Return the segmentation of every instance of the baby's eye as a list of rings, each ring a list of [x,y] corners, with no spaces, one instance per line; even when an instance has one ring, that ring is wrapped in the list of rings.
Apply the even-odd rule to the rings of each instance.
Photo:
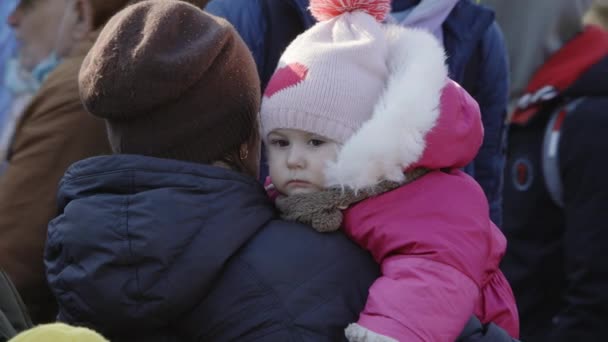
[[[315,147],[318,147],[326,143],[325,142],[325,141],[318,139],[311,139],[310,141],[309,139],[309,144]]]
[[[283,139],[271,139],[270,142],[271,145],[281,147],[285,147],[289,145],[289,143],[287,140]]]

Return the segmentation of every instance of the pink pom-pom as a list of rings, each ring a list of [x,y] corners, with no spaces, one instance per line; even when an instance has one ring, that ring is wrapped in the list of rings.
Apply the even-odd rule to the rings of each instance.
[[[390,11],[391,7],[391,0],[310,0],[310,9],[313,16],[319,21],[324,21],[329,20],[335,17],[348,12],[363,11],[376,18],[377,21],[382,22]]]

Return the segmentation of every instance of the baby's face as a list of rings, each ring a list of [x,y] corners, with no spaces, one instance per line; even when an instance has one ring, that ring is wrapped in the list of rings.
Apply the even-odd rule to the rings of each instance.
[[[268,134],[267,140],[268,144],[268,153],[269,171],[272,182],[277,190],[284,195],[288,195],[316,192],[324,188],[325,180],[324,172],[328,161],[335,161],[339,148],[339,144],[329,139],[310,133],[298,130],[286,129],[277,129]]]

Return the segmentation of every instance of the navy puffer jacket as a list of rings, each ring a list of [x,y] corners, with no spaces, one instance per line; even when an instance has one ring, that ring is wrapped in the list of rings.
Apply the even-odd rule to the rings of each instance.
[[[122,155],[88,159],[72,165],[60,185],[59,202],[61,213],[49,226],[45,260],[49,283],[59,302],[61,321],[92,327],[114,341],[252,341],[334,341],[342,339],[344,326],[355,320],[366,299],[367,289],[378,275],[377,267],[368,254],[349,241],[343,234],[321,234],[306,226],[278,220],[264,190],[254,179],[222,168],[154,158]]]

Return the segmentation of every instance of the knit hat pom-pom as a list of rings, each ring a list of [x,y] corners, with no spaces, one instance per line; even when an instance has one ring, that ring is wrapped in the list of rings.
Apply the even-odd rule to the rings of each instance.
[[[319,21],[324,21],[329,20],[340,15],[348,12],[363,11],[376,18],[377,21],[382,22],[390,11],[391,7],[391,0],[310,0],[310,9],[313,16]]]

